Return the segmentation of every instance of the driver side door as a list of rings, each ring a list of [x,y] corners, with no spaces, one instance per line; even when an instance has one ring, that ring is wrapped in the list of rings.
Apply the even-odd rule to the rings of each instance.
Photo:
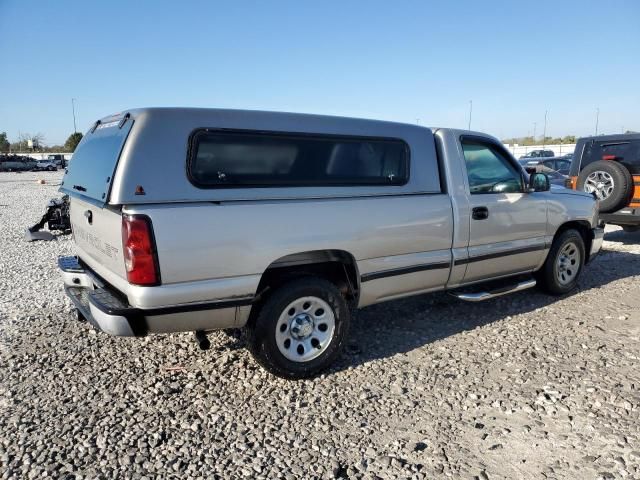
[[[485,138],[469,136],[461,138],[468,180],[468,196],[470,212],[468,256],[466,260],[467,266],[464,278],[464,283],[531,271],[541,263],[546,252],[545,239],[547,220],[547,192],[527,193],[521,169],[502,146]]]

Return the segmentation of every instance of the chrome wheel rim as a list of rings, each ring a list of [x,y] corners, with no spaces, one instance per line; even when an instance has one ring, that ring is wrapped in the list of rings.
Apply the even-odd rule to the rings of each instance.
[[[327,302],[320,298],[312,296],[298,298],[289,304],[280,315],[276,327],[276,343],[281,354],[286,358],[294,362],[307,362],[316,358],[326,351],[333,338],[335,330],[335,314]]]
[[[577,276],[580,265],[580,252],[576,244],[571,241],[563,246],[556,260],[556,275],[558,282],[562,285],[566,285],[572,282]]]
[[[584,187],[584,191],[588,193],[595,194],[598,200],[604,200],[610,196],[611,196],[615,186],[614,180],[610,174],[604,171],[595,171],[590,174],[585,181]]]

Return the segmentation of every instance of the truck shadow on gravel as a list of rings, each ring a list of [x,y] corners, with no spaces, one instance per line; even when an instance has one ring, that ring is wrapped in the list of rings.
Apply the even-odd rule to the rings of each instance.
[[[607,232],[604,238],[607,241],[618,243],[626,245],[640,245],[640,231],[631,233],[620,230],[615,230],[617,231]]]
[[[578,289],[569,295],[558,297],[549,296],[535,288],[522,292],[478,303],[469,303],[458,300],[445,293],[433,293],[384,303],[365,308],[353,318],[349,338],[343,355],[334,365],[332,371],[339,371],[375,360],[386,358],[402,353],[406,353],[438,340],[517,315],[530,312],[570,297],[580,292],[595,290],[617,280],[640,275],[640,255],[618,251],[605,250],[584,270]]]

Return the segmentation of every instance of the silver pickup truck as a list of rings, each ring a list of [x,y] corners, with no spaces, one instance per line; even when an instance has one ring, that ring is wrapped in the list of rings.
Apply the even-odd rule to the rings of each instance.
[[[193,330],[204,345],[207,331],[244,327],[248,347],[260,365],[283,378],[301,378],[313,375],[333,362],[345,342],[352,312],[370,304],[445,289],[462,300],[479,301],[537,285],[551,294],[564,294],[574,288],[584,265],[600,250],[603,236],[595,200],[588,194],[550,186],[544,173],[526,174],[496,138],[475,132],[360,119],[284,113],[208,109],[152,108],[132,110],[96,121],[76,150],[60,189],[71,196],[70,214],[77,256],[58,259],[66,290],[81,316],[102,331],[122,337]]]

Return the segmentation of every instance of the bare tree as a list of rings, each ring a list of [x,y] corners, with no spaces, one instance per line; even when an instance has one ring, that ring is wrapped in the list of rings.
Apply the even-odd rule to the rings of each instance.
[[[44,143],[45,137],[42,133],[39,132],[35,134],[25,133],[19,133],[19,142],[22,147],[24,144],[24,148],[28,148],[31,143],[33,149],[35,150],[41,147]]]

